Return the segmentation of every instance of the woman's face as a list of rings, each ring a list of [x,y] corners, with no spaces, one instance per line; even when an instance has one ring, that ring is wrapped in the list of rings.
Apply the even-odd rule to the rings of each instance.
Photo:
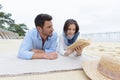
[[[74,35],[76,30],[76,28],[75,24],[70,24],[67,31],[67,36],[70,37]]]

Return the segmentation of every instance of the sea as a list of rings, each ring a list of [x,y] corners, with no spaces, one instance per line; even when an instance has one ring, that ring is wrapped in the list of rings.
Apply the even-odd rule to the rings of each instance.
[[[120,42],[120,31],[118,32],[103,32],[99,33],[101,32],[97,33],[87,33],[81,34],[81,37],[87,39],[89,39],[93,41],[102,42]]]

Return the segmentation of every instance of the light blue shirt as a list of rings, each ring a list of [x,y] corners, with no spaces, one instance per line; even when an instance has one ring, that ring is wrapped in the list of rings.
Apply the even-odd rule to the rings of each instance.
[[[23,40],[18,53],[18,57],[24,59],[29,59],[27,60],[31,59],[34,53],[34,52],[31,51],[31,49],[36,49],[45,50],[46,53],[53,52],[57,51],[56,50],[57,42],[57,33],[55,32],[53,32],[52,36],[48,37],[48,38],[45,42],[43,46],[42,44],[42,40],[40,35],[39,34],[39,33],[35,27],[34,29],[30,30],[26,35],[24,38],[24,40]]]

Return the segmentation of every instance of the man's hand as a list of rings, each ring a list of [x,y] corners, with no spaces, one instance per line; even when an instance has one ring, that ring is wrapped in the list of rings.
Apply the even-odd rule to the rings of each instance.
[[[53,52],[45,54],[47,55],[47,59],[52,60],[57,58],[58,56],[56,52]]]
[[[80,56],[82,52],[82,48],[79,46],[75,48],[76,54],[78,56]]]

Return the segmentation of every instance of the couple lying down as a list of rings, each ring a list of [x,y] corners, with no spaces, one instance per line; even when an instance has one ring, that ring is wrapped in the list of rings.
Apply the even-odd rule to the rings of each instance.
[[[81,43],[81,39],[79,40],[78,41],[80,33],[79,32],[79,25],[78,25],[76,20],[72,19],[67,19],[65,23],[63,28],[63,32],[59,38],[57,38],[57,34],[58,33],[54,32],[54,29],[52,23],[52,16],[48,14],[40,14],[36,16],[35,20],[35,24],[36,28],[33,29],[28,31],[28,32],[24,38],[21,45],[19,50],[18,55],[19,58],[28,60],[33,59],[50,59],[48,60],[56,59],[58,57],[58,53],[62,54],[63,55],[67,56],[75,52],[77,56],[80,56],[84,47],[90,44],[89,43],[89,42],[84,40],[83,39]],[[59,39],[58,47],[57,45],[57,39]],[[59,52],[56,52],[56,45],[57,47],[57,51]]]

